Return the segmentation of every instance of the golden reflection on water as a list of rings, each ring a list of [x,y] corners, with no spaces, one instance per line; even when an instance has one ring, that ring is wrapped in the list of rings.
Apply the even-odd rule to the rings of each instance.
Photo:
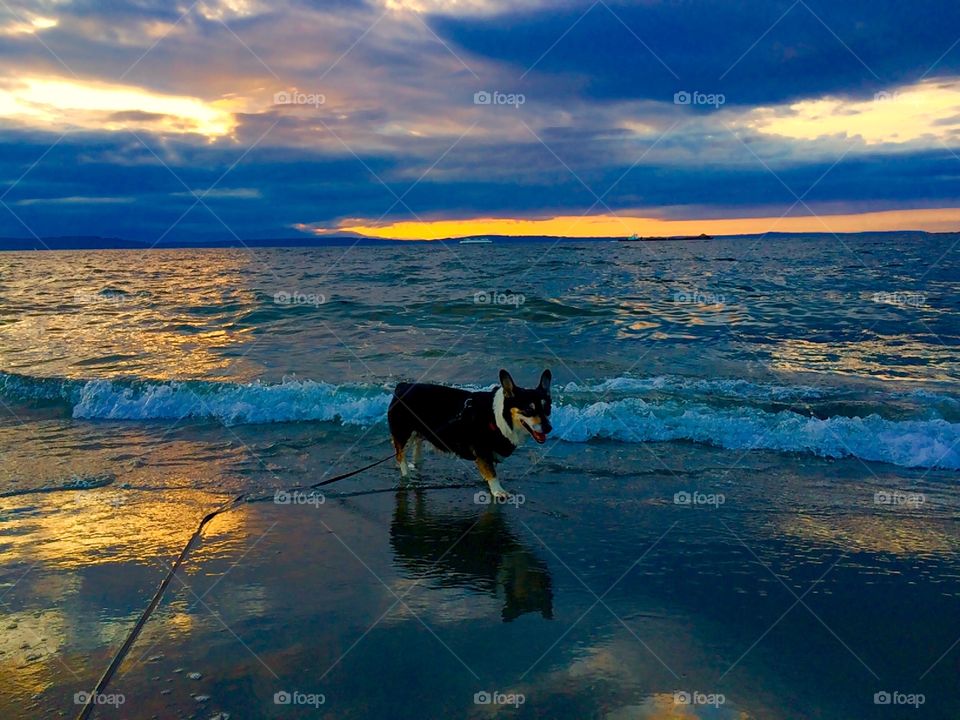
[[[3,533],[5,565],[22,561],[32,564],[40,562],[46,567],[63,570],[87,568],[92,565],[128,562],[151,563],[157,558],[168,559],[172,562],[205,513],[223,502],[224,497],[204,491],[185,489],[151,491],[147,501],[137,501],[137,491],[106,488],[86,491],[69,491],[46,495],[43,501],[37,502],[32,495],[6,498],[0,502],[0,513],[8,514]],[[242,512],[226,513],[204,538],[205,551],[209,553],[220,541],[232,543],[242,541],[246,536]],[[14,509],[37,503],[40,509],[34,513],[9,513]]]
[[[779,340],[770,352],[770,366],[772,370],[794,373],[815,372],[829,372],[860,377],[869,377],[881,380],[901,380],[914,375],[917,367],[924,367],[925,376],[932,380],[949,381],[953,379],[949,371],[955,361],[945,356],[947,349],[928,345],[908,335],[898,335],[875,339],[865,339],[845,342],[821,340],[787,339]]]
[[[942,531],[927,518],[918,517],[893,509],[874,515],[847,515],[822,518],[805,515],[786,516],[779,526],[781,533],[806,541],[837,546],[849,552],[869,552],[899,555],[951,555],[960,549],[960,540],[953,534]]]
[[[693,720],[701,718],[714,718],[718,720],[750,720],[751,716],[745,712],[722,706],[716,709],[712,706],[681,705],[676,702],[673,693],[658,693],[647,698],[640,704],[623,707],[605,716],[605,720]]]
[[[49,609],[41,612],[32,611],[3,613],[0,618],[0,697],[11,698],[30,696],[41,691],[52,684],[52,678],[58,675],[69,674],[69,670],[63,666],[62,648],[69,633],[70,624],[64,612],[56,609]]]
[[[242,315],[255,309],[258,301],[245,273],[253,263],[247,253],[235,252],[204,252],[200,258],[161,252],[110,255],[106,264],[103,253],[93,253],[78,261],[87,265],[76,267],[77,257],[67,253],[37,253],[10,260],[11,295],[19,298],[23,310],[18,313],[18,322],[0,325],[0,365],[8,371],[77,378],[137,375],[146,377],[187,379],[214,378],[231,367],[231,376],[250,380],[262,370],[254,362],[226,354],[250,342],[253,328],[242,326]],[[58,279],[56,296],[34,282],[38,274]],[[16,262],[30,263],[29,272],[17,273]]]
[[[673,679],[661,662],[673,668],[706,668],[711,666],[695,636],[677,619],[651,617],[638,631],[658,657],[654,657],[631,633],[619,626],[610,637],[583,648],[564,665],[540,675],[530,682],[503,692],[522,692],[529,698],[543,699],[570,694],[571,689],[603,684],[625,703],[603,716],[607,720],[689,720],[695,718],[714,718],[720,720],[748,720],[756,716],[772,720],[783,716],[755,693],[746,689],[751,678],[736,684],[727,683],[724,702],[717,707],[710,705],[685,705],[676,703],[674,692],[685,689],[708,693],[713,681],[685,674],[680,680]],[[749,693],[752,704],[760,706],[763,712],[755,716],[740,708],[735,696],[741,693]],[[638,691],[658,687],[664,690],[648,694],[639,703],[634,700]],[[615,705],[617,699],[610,699],[607,704]]]
[[[142,609],[138,601],[125,611],[100,608],[99,597],[149,596],[197,526],[201,516],[224,501],[223,496],[190,489],[142,492],[109,487],[93,490],[4,498],[0,504],[3,522],[4,565],[19,568],[11,573],[5,602],[0,605],[0,696],[0,714],[10,701],[22,710],[29,698],[49,688],[75,684],[86,687],[91,683],[90,656],[119,646]],[[201,560],[236,554],[249,538],[247,513],[242,509],[221,515],[207,526],[197,552]],[[175,603],[164,615],[165,635],[186,635],[193,631],[197,617]],[[263,597],[249,597],[247,604],[263,610]],[[183,572],[198,572],[193,564]],[[13,609],[26,602],[27,609]],[[35,507],[35,511],[11,512]]]

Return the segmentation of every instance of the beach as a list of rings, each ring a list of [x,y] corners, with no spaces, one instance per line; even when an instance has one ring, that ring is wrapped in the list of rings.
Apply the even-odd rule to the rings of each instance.
[[[771,718],[954,717],[960,710],[955,681],[958,664],[960,396],[957,392],[958,261],[946,253],[957,236],[912,237],[878,234],[851,239],[800,237],[762,243],[750,238],[651,243],[530,243],[454,246],[2,253],[0,364],[0,534],[1,715],[14,718],[73,717],[147,604],[203,515],[243,492],[255,497],[212,519],[99,702],[94,718],[364,718],[368,717]],[[527,387],[549,366],[554,374],[554,432],[543,446],[524,445],[499,467],[512,502],[490,506],[473,465],[427,450],[418,482],[401,489],[391,461],[314,493],[289,492],[390,454],[384,412],[398,381],[432,381],[474,389],[493,388],[501,366]]]

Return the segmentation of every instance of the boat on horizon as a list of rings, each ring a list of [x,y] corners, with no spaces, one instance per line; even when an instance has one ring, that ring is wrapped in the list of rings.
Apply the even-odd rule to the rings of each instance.
[[[494,242],[490,239],[485,237],[479,238],[467,238],[459,240],[459,244],[491,244]]]

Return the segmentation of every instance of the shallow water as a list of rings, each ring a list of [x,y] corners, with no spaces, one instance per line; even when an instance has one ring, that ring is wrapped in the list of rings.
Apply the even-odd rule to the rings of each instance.
[[[960,656],[957,471],[960,467],[956,238],[905,240],[878,236],[859,240],[718,241],[709,243],[595,244],[300,250],[26,253],[0,254],[0,628],[0,715],[25,718],[75,715],[74,693],[92,687],[202,515],[237,492],[263,493],[315,481],[387,454],[382,416],[394,381],[419,378],[487,388],[501,365],[529,383],[545,365],[555,372],[555,435],[544,447],[523,447],[501,467],[506,485],[526,502],[495,508],[474,503],[475,481],[475,469],[428,453],[422,491],[394,492],[395,473],[387,464],[333,487],[322,504],[249,503],[214,520],[110,687],[125,703],[99,707],[93,717],[400,717],[795,718],[956,717],[960,709],[954,682]],[[480,691],[524,695],[520,707],[474,704]],[[325,698],[320,707],[273,703],[279,691]],[[923,706],[874,704],[877,692],[891,692],[894,703],[922,694]]]

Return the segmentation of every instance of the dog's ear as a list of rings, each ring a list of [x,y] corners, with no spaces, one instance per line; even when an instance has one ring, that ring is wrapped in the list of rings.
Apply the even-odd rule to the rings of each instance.
[[[551,371],[549,369],[545,369],[540,377],[539,388],[548,394],[549,394],[551,385],[552,377]]]
[[[499,378],[501,386],[503,389],[504,398],[509,398],[515,393],[515,384],[510,374],[504,369],[499,370]]]

